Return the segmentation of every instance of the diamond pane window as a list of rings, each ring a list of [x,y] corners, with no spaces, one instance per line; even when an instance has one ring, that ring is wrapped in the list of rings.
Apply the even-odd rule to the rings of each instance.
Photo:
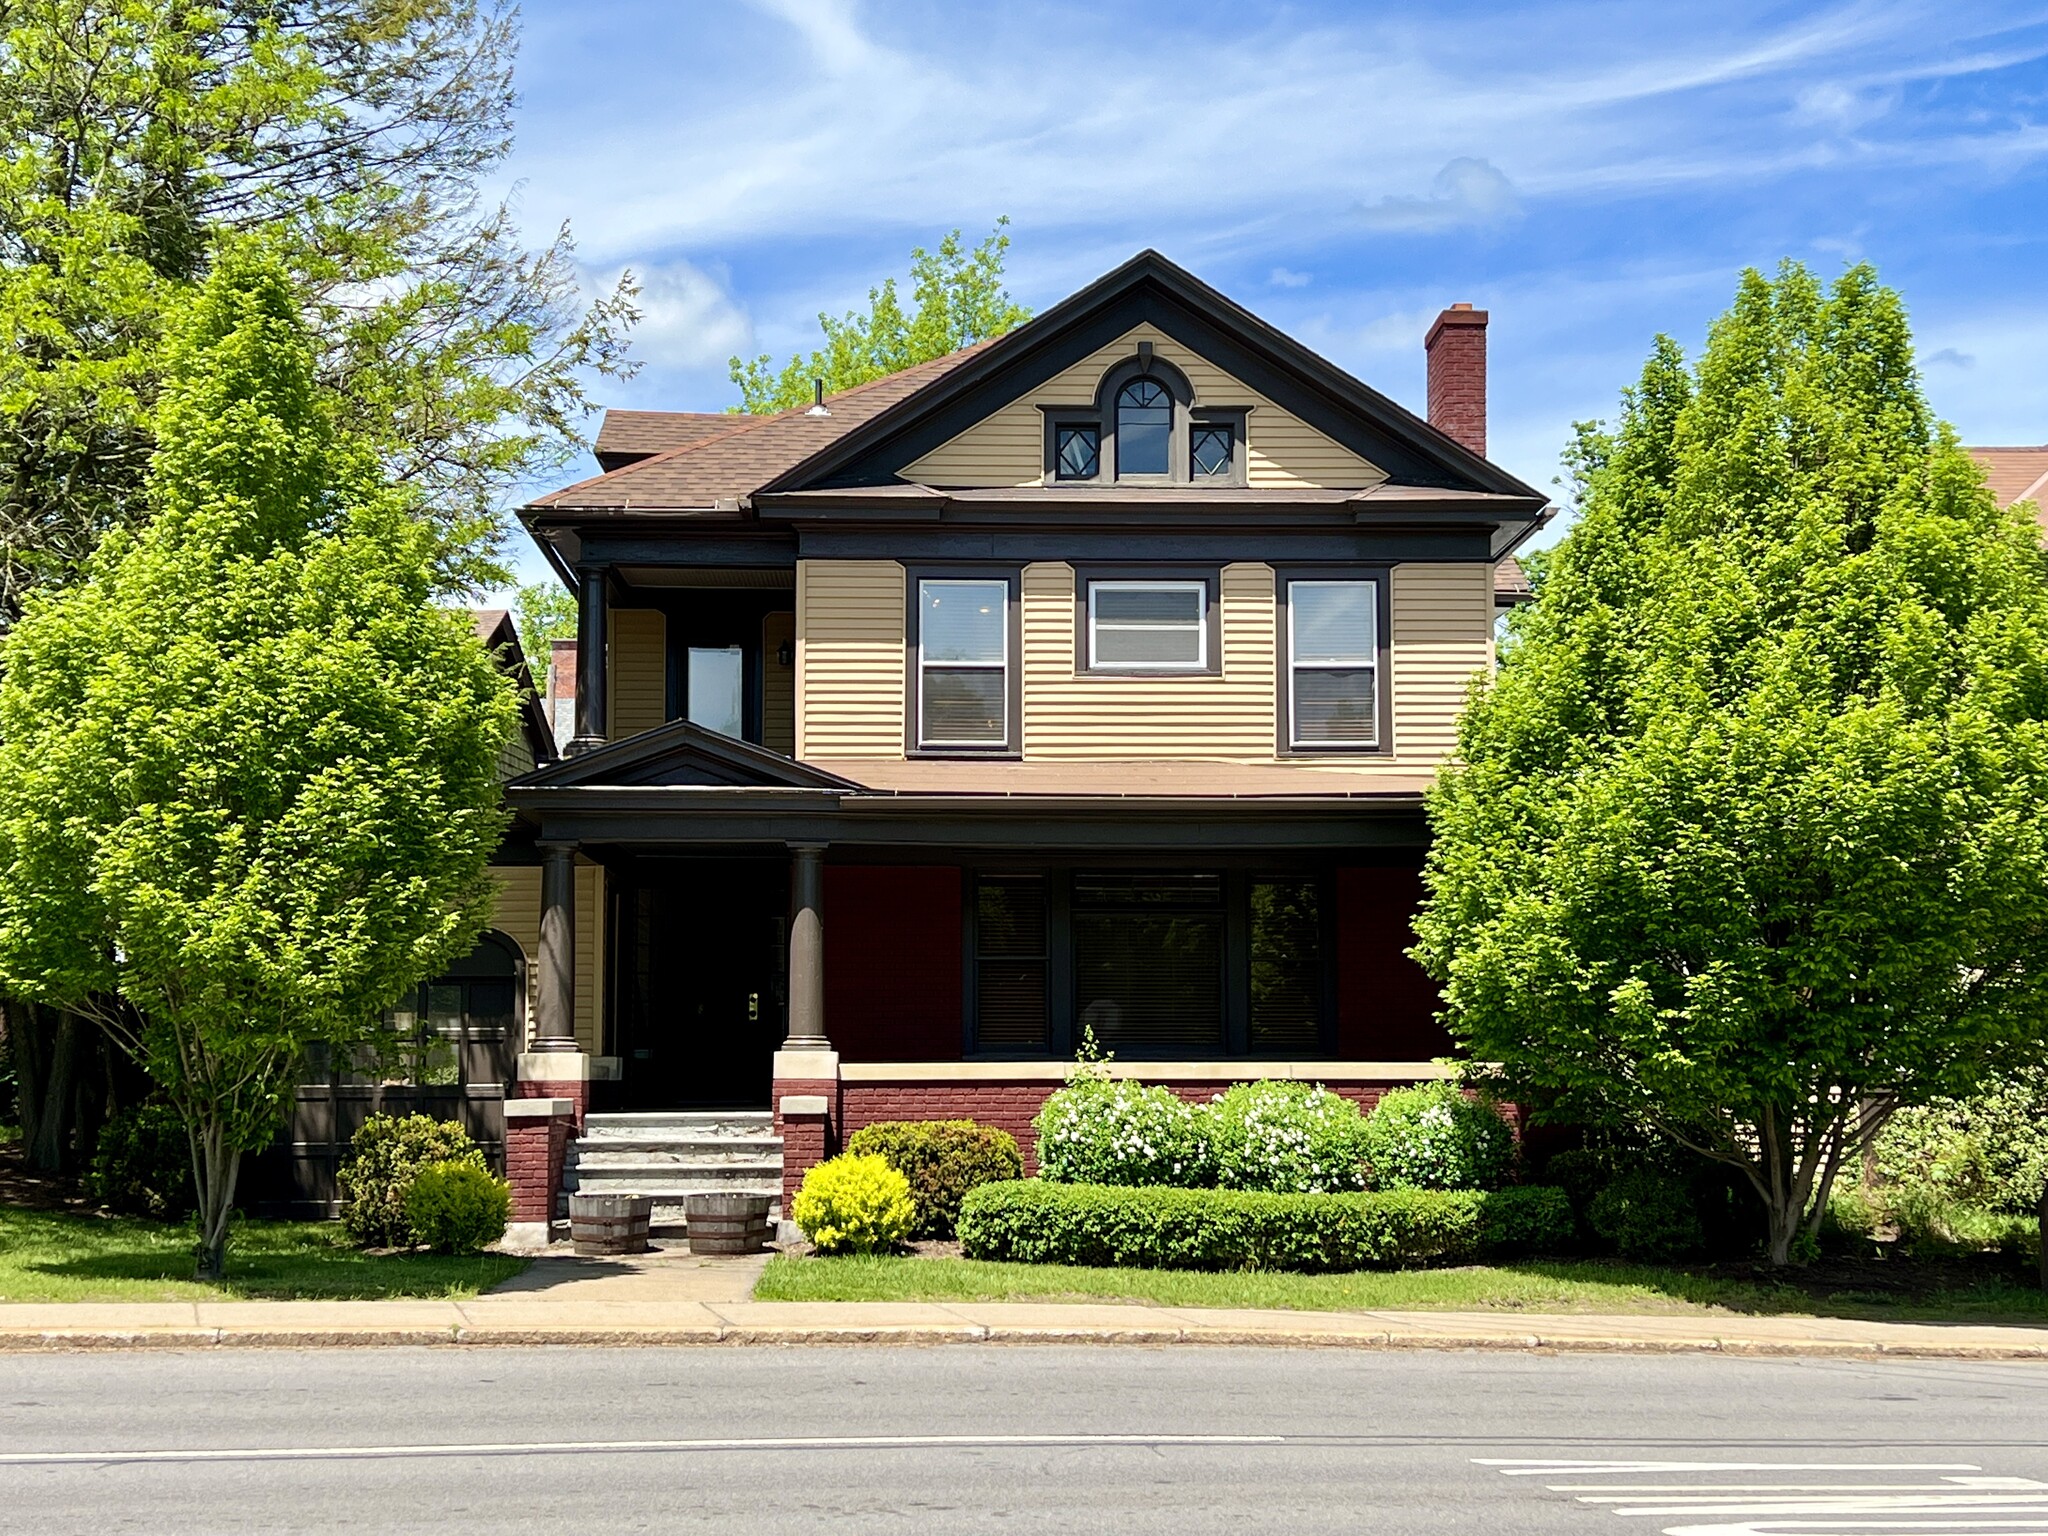
[[[1094,479],[1099,471],[1099,427],[1090,425],[1060,426],[1055,428],[1056,477],[1060,479]]]
[[[1227,476],[1231,470],[1235,432],[1227,425],[1197,425],[1191,432],[1192,476],[1197,479]]]
[[[1116,410],[1116,466],[1118,475],[1167,475],[1169,462],[1173,400],[1163,385],[1149,377],[1131,381],[1118,392]]]

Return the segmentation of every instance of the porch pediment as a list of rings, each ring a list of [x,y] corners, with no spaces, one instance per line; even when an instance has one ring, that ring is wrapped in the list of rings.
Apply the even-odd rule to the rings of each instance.
[[[509,790],[626,787],[716,787],[851,790],[860,788],[853,781],[680,719],[566,759],[511,782]]]

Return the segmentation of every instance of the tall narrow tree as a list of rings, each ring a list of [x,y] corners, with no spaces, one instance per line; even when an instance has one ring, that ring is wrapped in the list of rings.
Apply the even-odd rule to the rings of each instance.
[[[1782,1265],[1817,1226],[1833,1179],[1899,1106],[1966,1090],[1987,1067],[2041,1058],[2048,1004],[2048,588],[2032,520],[2000,511],[1949,430],[1933,422],[1919,388],[1903,306],[1861,266],[1827,289],[1791,264],[1774,281],[1749,272],[1694,370],[1661,338],[1611,437],[1589,430],[1575,451],[1587,488],[1578,525],[1556,552],[1537,601],[1516,621],[1499,676],[1466,713],[1458,756],[1428,800],[1433,837],[1417,955],[1446,986],[1446,1022],[1478,1059],[1498,1062],[1508,1088],[1566,1118],[1626,1120],[1742,1171],[1768,1211],[1770,1259]]]
[[[374,1032],[379,1009],[471,944],[490,910],[486,863],[503,826],[495,770],[517,703],[464,617],[432,605],[434,537],[380,470],[374,450],[338,428],[289,279],[276,260],[242,252],[217,265],[174,338],[147,485],[153,518],[139,534],[110,536],[73,589],[34,597],[6,644],[0,690],[0,985],[96,1017],[161,1087],[189,1129],[199,1199],[198,1275],[220,1274],[241,1153],[272,1136],[309,1046],[351,1050]]]

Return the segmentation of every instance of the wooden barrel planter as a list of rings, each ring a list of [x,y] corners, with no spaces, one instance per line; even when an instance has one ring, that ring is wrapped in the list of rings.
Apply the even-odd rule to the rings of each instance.
[[[686,1196],[685,1209],[688,1241],[692,1255],[742,1255],[760,1252],[768,1243],[771,1197],[764,1195],[713,1193]]]
[[[571,1194],[570,1199],[571,1238],[578,1256],[604,1256],[642,1253],[649,1249],[649,1228],[653,1205],[652,1196],[617,1194]]]

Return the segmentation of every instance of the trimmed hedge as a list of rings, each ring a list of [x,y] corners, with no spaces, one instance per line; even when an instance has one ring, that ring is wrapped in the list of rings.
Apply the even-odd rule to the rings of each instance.
[[[970,1190],[985,1183],[1014,1180],[1022,1176],[1021,1156],[1015,1138],[1006,1131],[964,1119],[878,1122],[861,1128],[847,1141],[847,1153],[880,1156],[907,1178],[917,1211],[913,1237],[945,1239],[953,1237],[962,1201]]]
[[[1170,1188],[1073,1185],[1029,1180],[979,1186],[964,1201],[958,1231],[969,1258],[1091,1266],[1216,1270],[1264,1269],[1312,1272],[1410,1266],[1565,1249],[1575,1234],[1571,1208],[1562,1191],[1550,1187],[1522,1187],[1493,1192],[1404,1190],[1380,1193],[1282,1194]]]
[[[472,1254],[504,1238],[510,1214],[509,1184],[469,1161],[445,1161],[427,1165],[416,1173],[406,1195],[405,1211],[408,1219],[421,1242],[447,1254]]]

